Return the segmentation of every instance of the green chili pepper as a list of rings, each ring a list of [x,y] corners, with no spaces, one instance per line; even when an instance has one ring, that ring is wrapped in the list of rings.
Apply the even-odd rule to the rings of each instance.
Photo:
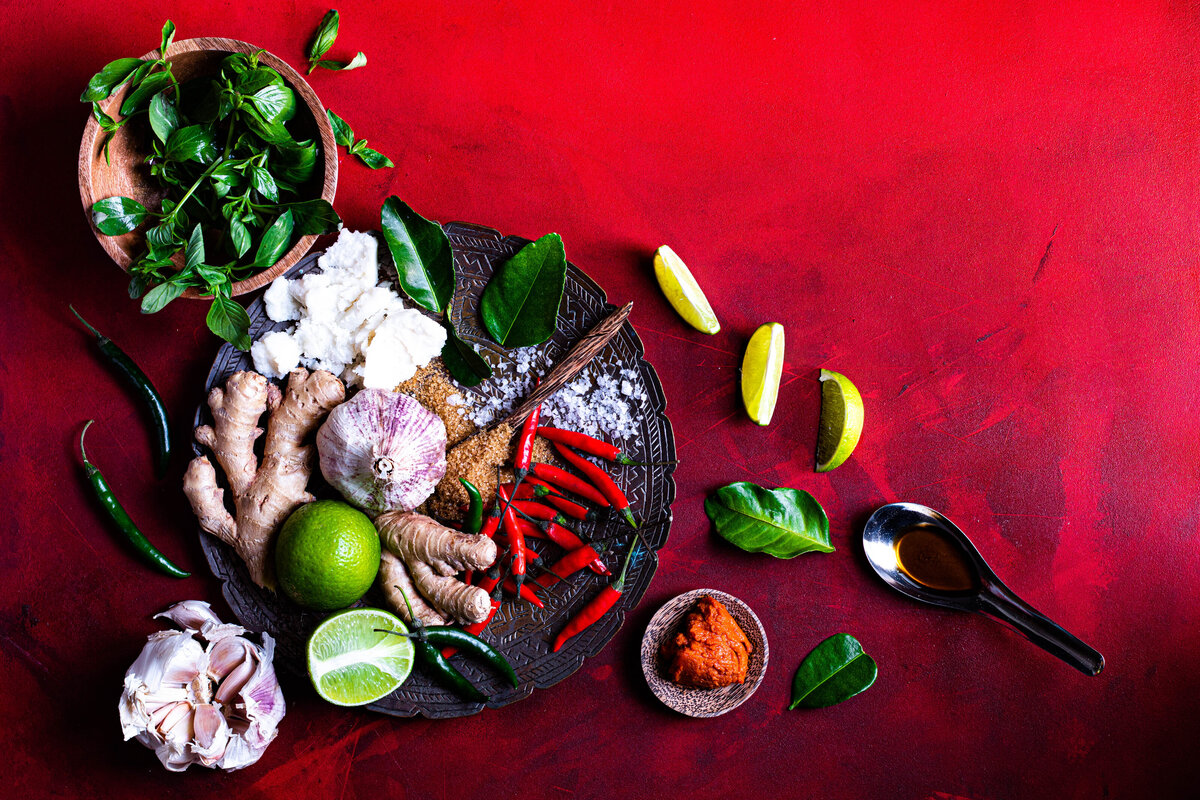
[[[80,448],[86,475],[96,496],[126,538],[144,559],[165,573],[174,577],[184,578],[189,577],[190,573],[182,570],[176,566],[152,545],[140,531],[114,496],[107,482],[98,469],[88,461],[84,447],[84,436],[94,420],[89,420],[80,435]]]
[[[452,665],[435,646],[428,641],[414,639],[413,643],[417,654],[426,664],[432,668],[436,678],[457,694],[474,702],[484,703],[489,699]]]
[[[518,685],[518,679],[514,669],[504,656],[490,645],[471,633],[456,627],[444,626],[428,626],[424,628],[428,642],[441,650],[451,646],[465,653],[474,655],[485,661],[507,678],[515,689]]]
[[[170,429],[166,409],[161,397],[149,379],[130,357],[83,318],[73,307],[68,306],[72,313],[95,335],[98,348],[107,359],[135,389],[149,410],[157,449],[156,474],[158,478],[164,477],[171,457],[171,446]]]
[[[483,517],[483,504],[480,490],[468,480],[459,478],[469,497],[469,508],[464,518],[462,531],[466,533],[477,534],[482,529]]]

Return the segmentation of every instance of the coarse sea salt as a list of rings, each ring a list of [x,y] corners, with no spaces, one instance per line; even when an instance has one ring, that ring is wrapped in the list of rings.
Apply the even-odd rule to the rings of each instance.
[[[594,362],[543,403],[541,417],[544,424],[576,431],[609,441],[624,440],[636,435],[639,421],[647,411],[649,396],[638,372],[625,367],[610,373]],[[509,350],[507,361],[495,367],[493,378],[472,389],[461,389],[461,412],[477,426],[483,427],[505,416],[532,391],[538,378],[544,377],[550,365],[558,360],[559,348],[552,344]]]

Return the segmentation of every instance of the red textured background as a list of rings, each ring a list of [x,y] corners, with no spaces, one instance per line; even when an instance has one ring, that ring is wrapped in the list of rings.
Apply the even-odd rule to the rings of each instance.
[[[1188,3],[678,3],[669,11],[652,2],[465,4],[343,2],[338,56],[367,51],[365,70],[312,77],[316,91],[398,166],[374,173],[343,157],[336,207],[351,228],[374,227],[383,197],[395,192],[431,218],[477,222],[529,237],[560,231],[570,256],[618,301],[636,300],[634,320],[665,386],[682,460],[674,528],[652,589],[612,644],[570,679],[510,708],[456,721],[397,720],[325,706],[301,680],[284,683],[290,711],[261,763],[236,774],[166,774],[147,750],[120,740],[115,707],[122,674],[154,627],[148,615],[185,597],[219,601],[179,487],[182,459],[165,483],[151,481],[151,447],[136,401],[98,361],[65,308],[70,301],[144,365],[165,396],[182,440],[218,343],[204,329],[202,304],[179,301],[157,316],[141,317],[83,219],[75,182],[75,159],[87,109],[74,101],[91,74],[110,59],[149,51],[168,12],[181,33],[245,38],[297,64],[324,4],[288,4],[4,1],[5,45],[0,50],[0,499],[0,724],[6,796],[307,798],[760,796],[905,798],[1182,797],[1197,786],[1200,557],[1193,541],[1200,512],[1197,226],[1200,221],[1200,11]],[[1088,679],[987,620],[921,607],[889,591],[866,567],[856,540],[871,509],[897,499],[931,504],[961,524],[1013,589],[1104,653],[1108,669]],[[771,666],[759,693],[734,713],[708,722],[681,718],[658,704],[641,679],[636,650],[649,615],[673,594],[707,585],[743,597],[764,621],[771,644]],[[827,508],[837,553],[780,561],[735,551],[710,532],[701,501],[714,486],[740,479],[807,489]],[[836,631],[853,632],[880,664],[879,682],[864,695],[828,711],[786,711],[793,669],[814,644]],[[197,577],[180,582],[151,572],[121,551],[81,483],[74,446],[82,422],[92,416],[91,452],[145,531]],[[854,458],[829,476],[811,472],[822,366],[847,373],[866,397],[867,429]],[[771,319],[787,326],[787,365],[775,424],[762,430],[744,419],[736,389],[741,350],[754,327]],[[656,292],[647,258],[660,243],[671,243],[705,286],[724,327],[711,339],[687,329]]]

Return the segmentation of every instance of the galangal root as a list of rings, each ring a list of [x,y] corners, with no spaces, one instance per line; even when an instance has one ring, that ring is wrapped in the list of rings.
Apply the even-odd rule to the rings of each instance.
[[[338,378],[326,371],[309,372],[302,368],[290,372],[285,393],[257,372],[241,371],[228,378],[224,390],[214,387],[208,398],[215,425],[196,428],[195,440],[212,451],[225,474],[234,500],[236,517],[228,512],[213,466],[205,455],[192,460],[184,476],[184,490],[203,529],[235,548],[256,584],[273,590],[275,581],[270,549],[277,528],[296,507],[315,498],[305,490],[313,468],[313,446],[304,444],[327,413],[345,399],[345,388]],[[261,465],[255,457],[254,442],[264,431],[257,426],[262,413],[270,411]]]
[[[465,570],[485,570],[495,562],[498,552],[496,544],[486,537],[458,532],[444,527],[429,517],[413,512],[392,511],[382,514],[375,521],[384,551],[379,577],[379,584],[390,606],[408,622],[412,621],[400,589],[406,594],[418,619],[433,626],[450,620],[465,624],[480,622],[487,618],[491,608],[490,596],[486,591],[458,580],[456,574]]]

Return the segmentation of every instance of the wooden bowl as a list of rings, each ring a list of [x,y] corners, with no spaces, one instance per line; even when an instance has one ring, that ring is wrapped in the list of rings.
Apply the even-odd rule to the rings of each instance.
[[[769,655],[769,648],[764,628],[756,615],[745,603],[733,596],[713,589],[700,589],[683,593],[664,604],[652,618],[642,639],[641,660],[644,674],[652,691],[665,705],[685,715],[698,718],[707,718],[722,715],[744,703],[757,689],[765,676]],[[660,650],[663,643],[674,634],[688,611],[706,594],[724,604],[754,648],[750,655],[746,682],[715,689],[700,689],[681,686],[670,681],[662,669]]]
[[[156,184],[144,162],[150,151],[149,144],[152,133],[143,121],[125,126],[114,134],[109,147],[110,163],[105,163],[103,130],[90,114],[81,143],[78,166],[79,189],[85,213],[99,244],[126,273],[134,259],[144,248],[144,232],[140,229],[115,237],[102,234],[92,223],[90,209],[95,201],[116,195],[131,197],[151,209],[158,209],[167,192]],[[338,165],[336,146],[331,126],[320,100],[301,75],[278,57],[265,51],[260,54],[260,63],[276,70],[302,101],[289,127],[302,139],[320,137],[323,158],[309,183],[313,190],[311,199],[322,198],[332,203],[336,191]],[[181,82],[218,71],[221,61],[230,54],[259,52],[260,48],[241,41],[223,38],[197,38],[174,42],[167,51],[174,75]],[[232,285],[232,295],[241,295],[262,287],[294,265],[311,247],[318,236],[308,235],[301,238],[272,266]],[[128,91],[128,85],[100,104],[113,119],[119,119],[118,111]],[[199,298],[199,292],[192,287],[183,297]],[[156,58],[158,50],[142,55],[143,59]]]

